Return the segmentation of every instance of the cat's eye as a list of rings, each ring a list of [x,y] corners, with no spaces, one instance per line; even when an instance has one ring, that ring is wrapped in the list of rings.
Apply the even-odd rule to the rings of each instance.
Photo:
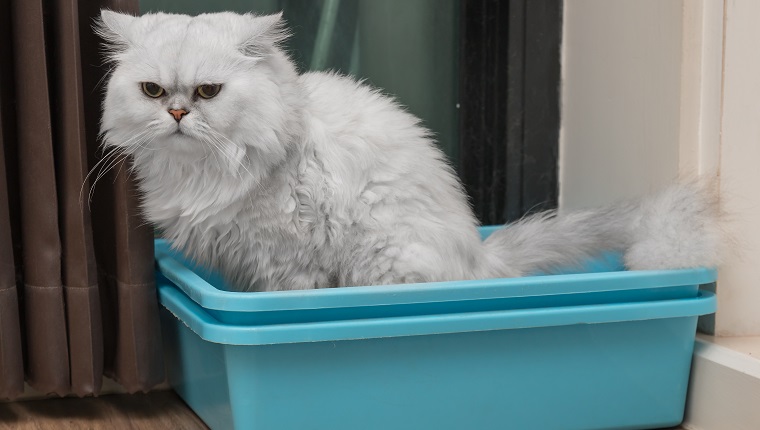
[[[163,95],[165,91],[161,86],[152,82],[143,82],[142,85],[143,92],[150,97],[157,98]]]
[[[206,84],[198,87],[196,91],[198,95],[206,99],[211,98],[215,96],[220,92],[221,86],[220,84]]]

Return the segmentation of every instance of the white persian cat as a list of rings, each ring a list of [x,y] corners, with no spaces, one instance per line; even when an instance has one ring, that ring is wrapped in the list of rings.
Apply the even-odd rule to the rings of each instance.
[[[113,66],[103,107],[102,132],[106,147],[132,156],[146,218],[160,228],[171,244],[199,262],[217,269],[241,291],[266,291],[518,276],[570,266],[604,250],[621,250],[630,269],[679,268],[718,264],[721,235],[717,226],[717,199],[699,187],[679,185],[648,199],[592,211],[531,217],[499,231],[481,243],[474,217],[460,183],[427,129],[389,97],[351,78],[331,73],[298,73],[286,54],[277,45],[286,37],[280,15],[260,16],[223,13],[192,16],[157,13],[136,17],[103,10],[98,31],[105,41]]]

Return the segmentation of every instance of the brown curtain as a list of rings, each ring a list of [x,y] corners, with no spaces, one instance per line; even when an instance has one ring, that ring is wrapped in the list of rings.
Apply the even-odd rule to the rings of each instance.
[[[23,381],[42,393],[85,396],[99,394],[103,375],[111,376],[131,392],[146,391],[164,380],[153,273],[152,230],[138,217],[138,196],[125,167],[118,166],[97,184],[92,205],[88,204],[87,172],[97,163],[99,154],[97,137],[104,72],[98,48],[99,42],[90,28],[101,8],[137,13],[138,1],[34,0],[0,0],[0,141],[0,327],[0,398],[13,398],[23,391]]]

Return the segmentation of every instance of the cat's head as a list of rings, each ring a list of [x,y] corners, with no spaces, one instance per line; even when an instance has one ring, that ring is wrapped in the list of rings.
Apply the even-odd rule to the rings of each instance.
[[[106,146],[116,147],[134,156],[137,164],[157,157],[179,163],[192,162],[213,152],[218,164],[231,170],[263,168],[281,162],[286,157],[288,136],[294,126],[292,103],[298,99],[294,84],[297,74],[291,62],[277,46],[285,37],[280,14],[267,16],[243,15],[228,12],[195,16],[155,13],[139,17],[103,10],[96,30],[105,41],[106,55],[112,66],[104,100],[101,130]],[[253,161],[261,166],[245,166]]]

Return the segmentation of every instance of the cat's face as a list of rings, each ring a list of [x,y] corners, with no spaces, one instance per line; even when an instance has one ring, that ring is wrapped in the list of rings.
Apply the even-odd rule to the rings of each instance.
[[[101,128],[106,145],[117,147],[143,161],[157,156],[181,162],[208,156],[210,152],[232,171],[252,157],[274,163],[286,156],[282,136],[289,120],[288,85],[297,77],[292,64],[276,46],[282,35],[279,15],[258,17],[231,13],[207,14],[194,17],[159,13],[136,17],[103,10],[98,31],[105,40],[114,66],[107,85]]]

